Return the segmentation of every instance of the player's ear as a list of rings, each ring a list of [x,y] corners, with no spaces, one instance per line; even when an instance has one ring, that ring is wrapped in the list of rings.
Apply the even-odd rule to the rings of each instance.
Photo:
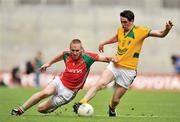
[[[82,52],[84,52],[85,51],[82,45],[81,48]]]

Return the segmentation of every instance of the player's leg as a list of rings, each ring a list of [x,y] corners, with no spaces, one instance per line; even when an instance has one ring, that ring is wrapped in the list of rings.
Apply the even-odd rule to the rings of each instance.
[[[92,86],[88,91],[84,97],[80,102],[84,103],[82,102],[88,102],[89,101],[96,95],[97,91],[98,91],[106,87],[108,83],[109,83],[114,80],[115,77],[114,76],[112,72],[108,69],[106,69],[102,74],[100,78],[95,85]]]
[[[116,112],[115,109],[116,107],[119,103],[121,98],[125,93],[127,90],[127,89],[117,84],[116,84],[114,93],[112,98],[111,103],[109,106],[109,116],[116,116]]]
[[[54,81],[54,85],[56,86],[57,93],[50,98],[49,100],[45,101],[44,102],[39,104],[38,109],[39,112],[42,113],[48,113],[52,112],[58,108],[59,107],[70,102],[76,95],[77,92],[75,91],[73,91],[69,89],[63,85],[61,80],[58,78],[57,77]]]
[[[50,99],[48,100],[43,102],[38,105],[38,107],[37,111],[41,113],[48,113],[52,112],[58,108],[59,107],[55,107],[52,103],[53,103],[52,99]]]
[[[34,94],[21,106],[17,108],[12,110],[11,115],[20,115],[26,111],[28,109],[39,102],[41,100],[56,93],[56,86],[55,88],[54,84],[51,83],[49,84],[41,91]]]
[[[41,91],[36,93],[29,98],[23,105],[23,108],[26,110],[32,106],[36,104],[41,100],[50,96],[56,93],[56,86],[55,88],[54,84],[50,83],[48,86]]]
[[[123,87],[117,84],[116,84],[114,93],[112,99],[111,104],[111,108],[114,109],[115,109],[118,104],[119,104],[120,100],[120,98],[124,95],[127,90],[128,89],[126,89]]]
[[[109,106],[109,116],[116,116],[115,107],[116,109],[116,107],[119,103],[121,98],[125,93],[128,89],[129,87],[132,83],[136,76],[136,72],[135,70],[125,69],[116,69],[116,73],[118,74],[115,81],[116,83],[115,90],[112,98],[111,103]]]
[[[86,103],[92,99],[97,93],[98,91],[106,87],[108,83],[109,83],[115,78],[112,72],[108,69],[106,69],[102,74],[100,78],[96,83],[96,84],[91,87],[86,94],[79,102],[74,104],[73,107],[75,113],[77,113],[79,107],[82,103]]]

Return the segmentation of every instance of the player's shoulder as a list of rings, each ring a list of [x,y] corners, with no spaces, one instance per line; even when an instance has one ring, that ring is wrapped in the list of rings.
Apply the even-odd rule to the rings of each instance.
[[[146,26],[138,25],[140,26],[135,26],[134,28],[134,32],[140,33],[143,34],[143,33],[146,34],[150,32],[152,30]]]
[[[141,30],[149,30],[149,27],[141,25],[136,25],[138,26],[134,26],[134,29]]]
[[[96,60],[99,60],[99,55],[96,53],[89,51],[83,51],[83,53],[82,54],[86,57],[90,57]]]
[[[65,50],[64,49],[63,54],[70,54],[70,50]]]
[[[95,55],[98,54],[91,51],[83,51],[83,54],[90,55]]]

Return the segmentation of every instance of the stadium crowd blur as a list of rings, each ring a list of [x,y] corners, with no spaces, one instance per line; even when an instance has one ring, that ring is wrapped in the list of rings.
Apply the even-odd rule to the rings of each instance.
[[[40,84],[39,85],[40,74],[41,74],[39,70],[39,69],[43,64],[43,53],[40,51],[38,51],[34,59],[30,60],[26,62],[26,72],[24,73],[28,74],[35,73],[35,77],[34,82],[35,80],[35,86],[39,86]]]
[[[172,63],[176,73],[180,75],[180,55],[172,55],[171,60],[172,58]]]
[[[21,71],[19,66],[16,66],[12,68],[11,72],[11,76],[10,80],[12,85],[13,83],[13,86],[21,86],[21,76],[23,73],[27,75],[31,75],[29,74],[33,73],[35,74],[34,81],[34,86],[39,87],[40,84],[39,84],[41,72],[40,73],[39,69],[43,64],[43,53],[40,51],[38,51],[33,59],[29,60],[25,63],[25,71]],[[0,86],[6,86],[6,84],[5,84],[1,75],[3,73],[0,73]]]

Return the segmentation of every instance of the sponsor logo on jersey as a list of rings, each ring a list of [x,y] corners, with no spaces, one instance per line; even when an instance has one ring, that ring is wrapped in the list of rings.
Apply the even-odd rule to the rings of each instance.
[[[76,73],[82,73],[82,69],[71,69],[67,68],[67,70],[66,68],[67,72]]]
[[[123,55],[128,49],[127,48],[121,49],[118,47],[118,51],[116,52],[120,55]]]

